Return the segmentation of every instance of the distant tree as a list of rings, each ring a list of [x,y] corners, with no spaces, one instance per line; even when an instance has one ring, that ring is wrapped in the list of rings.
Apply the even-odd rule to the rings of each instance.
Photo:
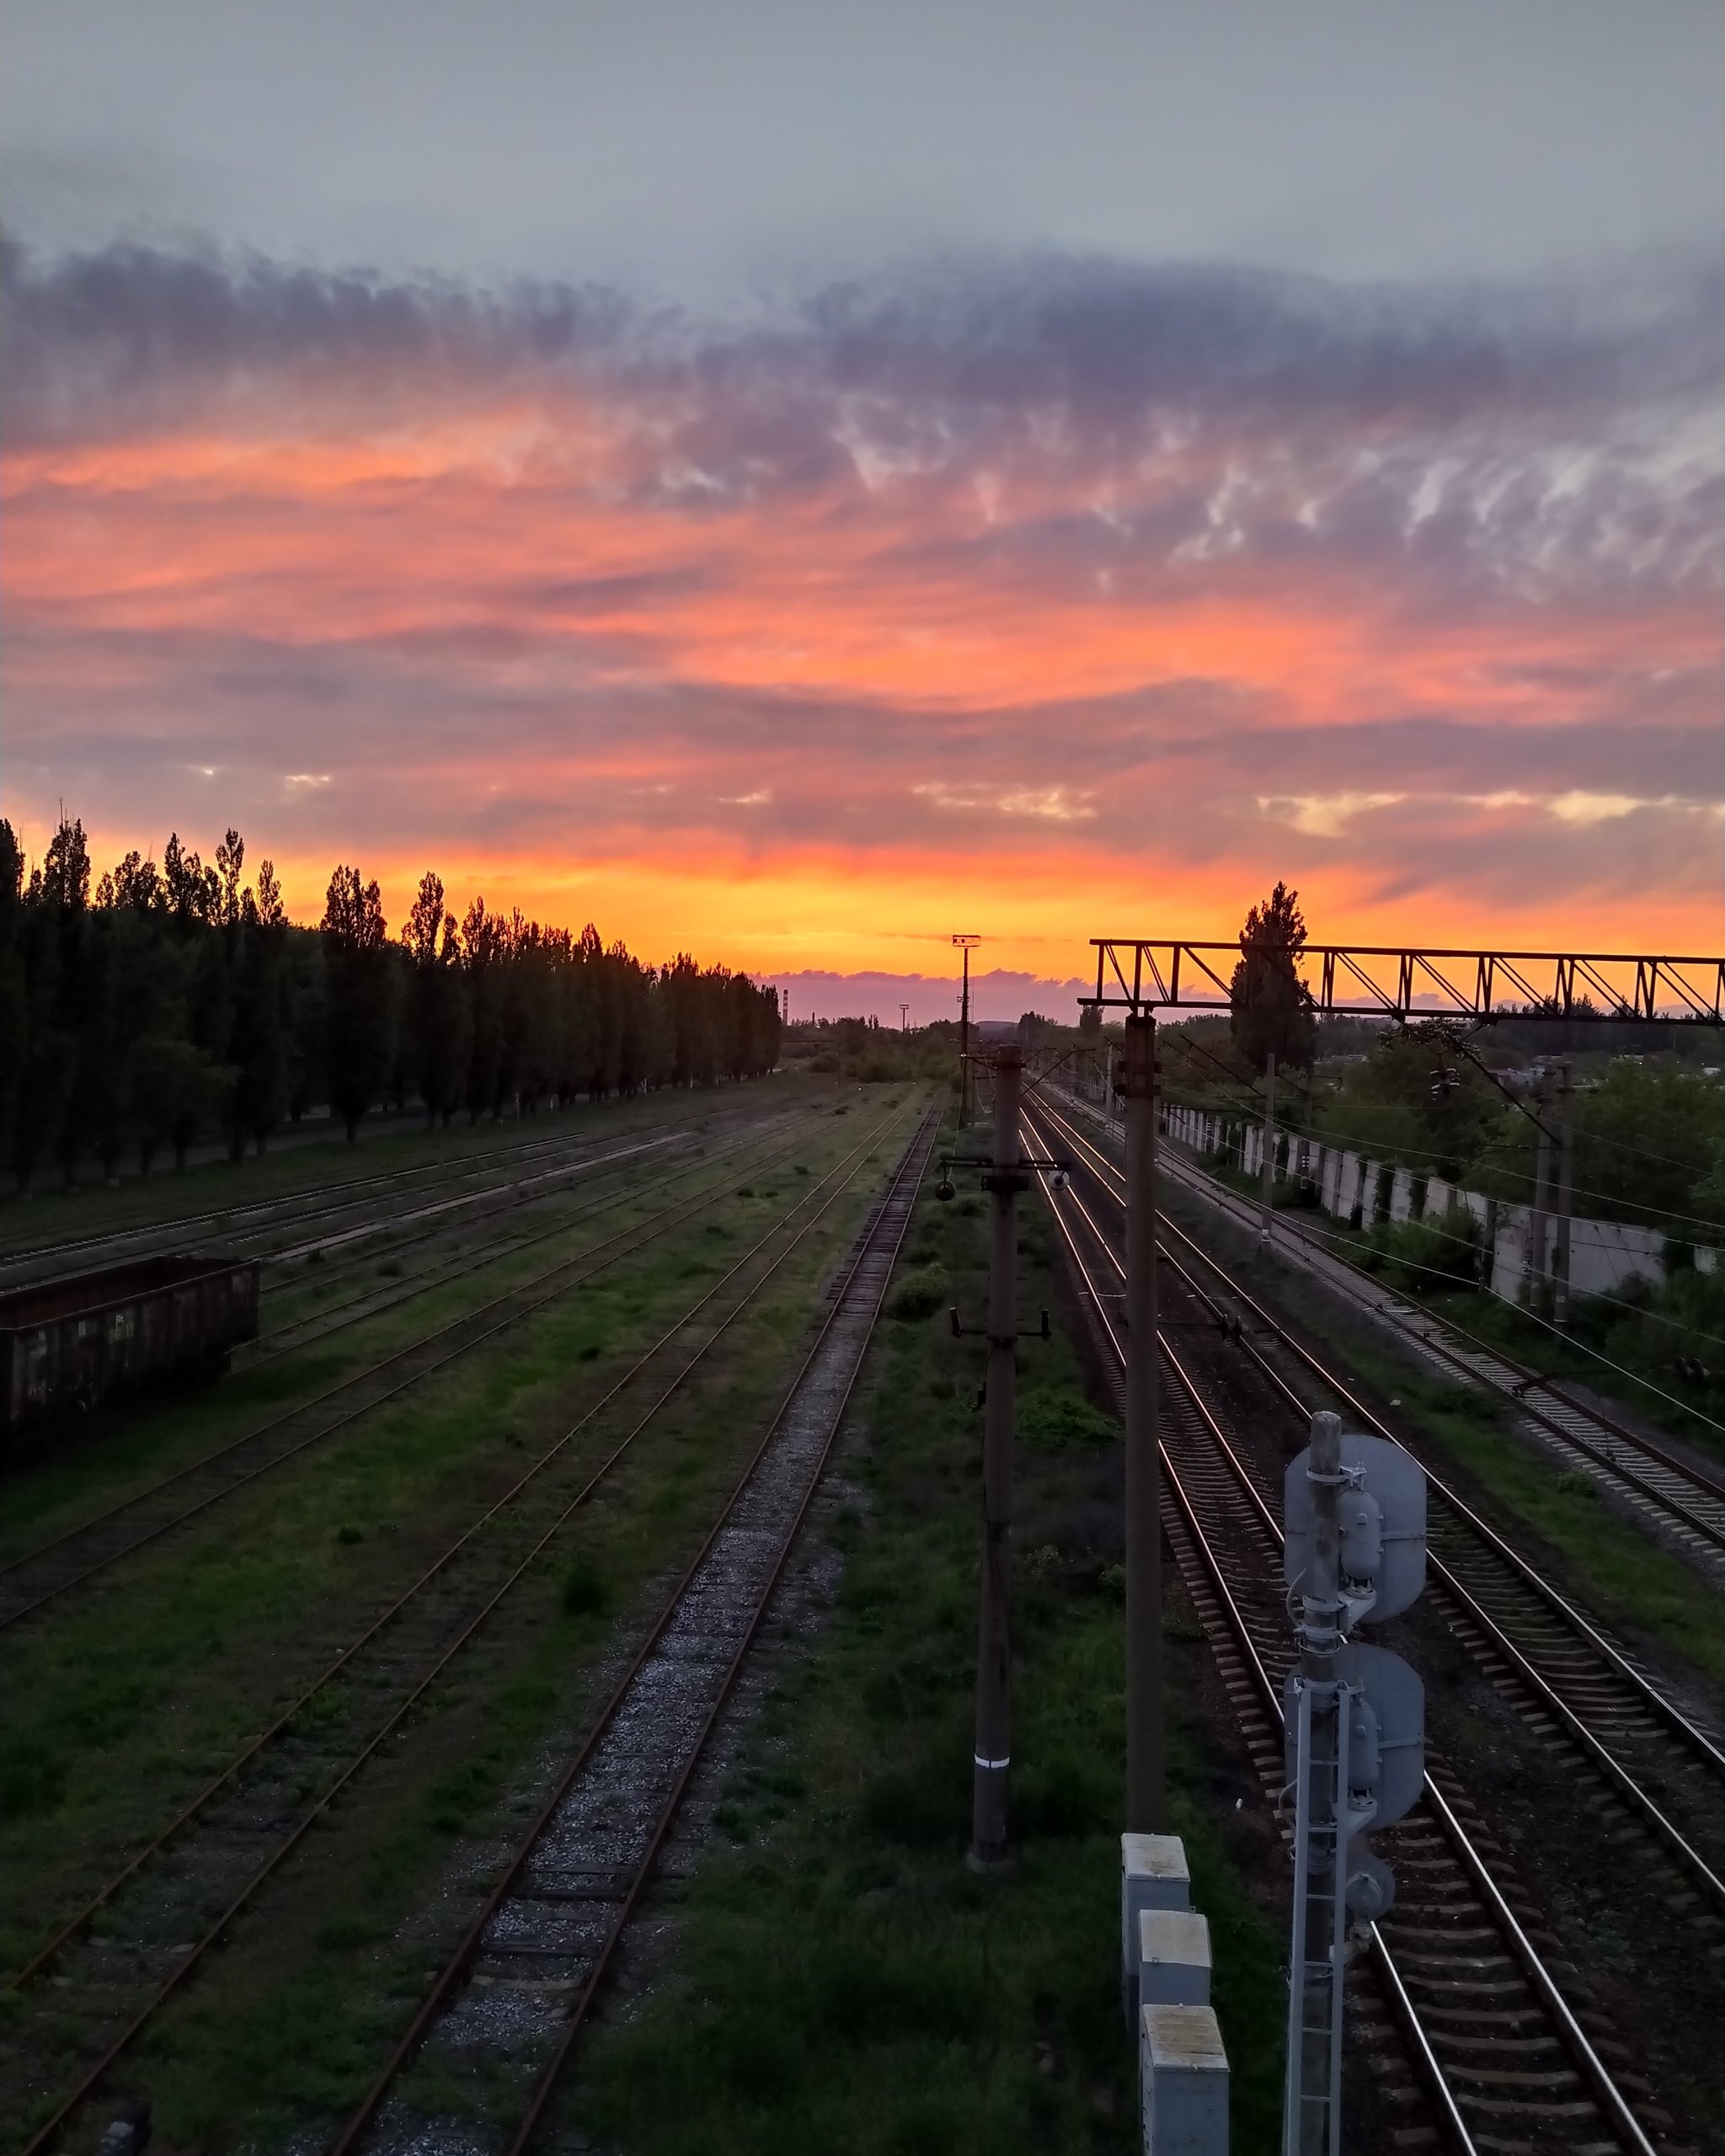
[[[228,1054],[235,1075],[229,1107],[230,1157],[238,1161],[249,1140],[261,1155],[286,1112],[291,1088],[285,929],[261,922],[249,893],[238,923],[222,932],[232,941],[230,969],[233,1011]]]
[[[390,1075],[395,1045],[394,972],[387,948],[387,929],[377,883],[363,882],[359,869],[340,864],[330,878],[323,923],[327,997],[325,1052],[331,1106],[344,1121],[350,1144],[355,1141],[360,1123],[378,1099]]]
[[[286,927],[287,919],[273,863],[267,858],[260,863],[255,897],[256,915],[260,924],[265,927]]]
[[[218,879],[218,894],[214,918],[225,926],[237,926],[243,915],[241,879],[245,848],[243,840],[237,831],[230,827],[217,849],[216,863]]]
[[[284,998],[289,1045],[287,1113],[295,1123],[301,1121],[318,1099],[328,1097],[325,1081],[326,985],[323,942],[321,933],[296,931],[290,935],[286,952]]]
[[[200,858],[195,851],[183,851],[176,832],[171,833],[164,851],[162,876],[168,907],[184,926],[208,920],[208,886]]]
[[[1238,938],[1242,953],[1231,980],[1231,1033],[1234,1044],[1253,1070],[1263,1073],[1272,1054],[1280,1067],[1310,1069],[1316,1049],[1316,1027],[1311,993],[1299,979],[1296,962],[1308,935],[1296,894],[1279,880],[1267,901],[1252,907]]]
[[[500,1113],[503,1051],[502,966],[505,955],[503,923],[487,912],[482,894],[471,901],[462,926],[462,953],[469,1017],[469,1050],[463,1097],[471,1123],[476,1123],[483,1113]]]
[[[11,1158],[19,1091],[25,1053],[28,1017],[22,956],[24,856],[9,820],[0,817],[0,1161]]]
[[[466,1076],[470,1044],[467,998],[461,971],[457,922],[445,910],[445,886],[433,872],[425,873],[402,936],[410,960],[406,1007],[406,1042],[411,1078],[425,1107],[428,1129],[441,1118],[446,1125],[460,1097]]]
[[[82,914],[89,905],[91,867],[87,841],[80,819],[69,823],[62,815],[43,863],[41,895],[46,903],[59,907],[66,915]]]
[[[99,893],[98,903],[147,914],[164,910],[168,903],[165,886],[153,859],[147,859],[132,849],[103,881],[106,895]]]

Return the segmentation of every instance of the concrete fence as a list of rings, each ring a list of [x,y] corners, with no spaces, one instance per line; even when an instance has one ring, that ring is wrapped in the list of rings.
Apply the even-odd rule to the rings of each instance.
[[[1487,1261],[1482,1265],[1493,1292],[1509,1300],[1525,1299],[1530,1278],[1551,1283],[1557,1264],[1557,1224],[1548,1212],[1536,1251],[1530,1209],[1496,1201],[1434,1177],[1306,1138],[1290,1136],[1279,1141],[1279,1173],[1312,1183],[1320,1209],[1332,1219],[1359,1227],[1423,1220],[1434,1225],[1453,1209],[1472,1215]],[[1570,1224],[1570,1287],[1577,1295],[1607,1295],[1637,1278],[1658,1285],[1667,1278],[1669,1240],[1664,1230],[1621,1221],[1575,1218]],[[1254,1177],[1263,1173],[1262,1125],[1245,1125],[1198,1110],[1170,1106],[1165,1113],[1166,1134],[1198,1155],[1224,1153]],[[1703,1246],[1692,1251],[1696,1269],[1712,1272],[1719,1263],[1719,1251]]]

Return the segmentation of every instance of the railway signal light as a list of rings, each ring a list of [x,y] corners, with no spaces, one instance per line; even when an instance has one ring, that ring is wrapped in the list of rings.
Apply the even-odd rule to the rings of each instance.
[[[1311,1445],[1288,1465],[1284,1484],[1284,1577],[1299,1614],[1300,1661],[1285,1685],[1287,1767],[1295,1801],[1293,1911],[1283,2156],[1339,2156],[1344,1952],[1349,1921],[1374,1922],[1392,1903],[1394,1876],[1364,1843],[1368,1828],[1394,1823],[1416,1802],[1423,1784],[1423,1689],[1418,1674],[1397,1654],[1349,1638],[1359,1621],[1396,1616],[1418,1598],[1424,1582],[1426,1543],[1425,1476],[1416,1460],[1391,1441],[1341,1431],[1339,1417],[1326,1412],[1312,1417]]]

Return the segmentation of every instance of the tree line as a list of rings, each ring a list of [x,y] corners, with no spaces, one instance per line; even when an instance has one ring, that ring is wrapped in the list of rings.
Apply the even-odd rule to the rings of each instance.
[[[109,1177],[128,1156],[145,1172],[166,1155],[181,1167],[195,1143],[221,1137],[235,1160],[321,1104],[344,1122],[350,1141],[370,1112],[419,1103],[429,1126],[675,1086],[707,1086],[765,1074],[779,1059],[777,990],[684,955],[655,969],[587,926],[579,936],[473,900],[458,922],[438,876],[425,873],[398,938],[390,937],[377,883],[344,862],[331,874],[322,923],[314,930],[289,922],[271,862],[244,882],[245,841],[230,829],[208,864],[172,835],[159,863],[133,851],[95,883],[82,821],[62,819],[40,863],[29,868],[10,823],[0,818],[0,1159],[25,1189],[44,1167],[56,1164],[69,1182],[92,1160]]]

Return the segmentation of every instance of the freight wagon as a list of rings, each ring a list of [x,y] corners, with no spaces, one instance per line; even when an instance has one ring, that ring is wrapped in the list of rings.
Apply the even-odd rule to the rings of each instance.
[[[35,1444],[19,1445],[23,1434],[137,1390],[214,1374],[226,1368],[232,1347],[257,1336],[259,1271],[256,1263],[162,1256],[0,1294],[0,1458],[9,1462]]]

